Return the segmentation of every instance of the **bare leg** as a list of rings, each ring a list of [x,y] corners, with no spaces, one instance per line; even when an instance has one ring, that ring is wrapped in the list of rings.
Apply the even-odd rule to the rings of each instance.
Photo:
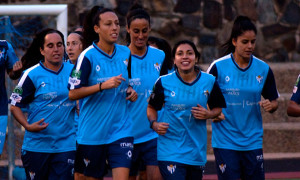
[[[121,167],[117,167],[119,168],[113,168],[112,170],[112,174],[113,180],[128,180],[129,178],[129,168]]]
[[[159,170],[159,167],[157,166],[152,165],[148,165],[147,167],[146,165],[147,179],[148,180],[163,180],[163,179]]]

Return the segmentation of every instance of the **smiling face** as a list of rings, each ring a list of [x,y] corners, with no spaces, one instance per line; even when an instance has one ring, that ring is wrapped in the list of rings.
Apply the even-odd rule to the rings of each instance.
[[[67,41],[67,46],[66,50],[68,54],[69,58],[72,61],[73,65],[76,61],[78,57],[82,51],[83,50],[82,43],[80,39],[80,35],[76,33],[72,33],[68,36]]]
[[[147,19],[140,18],[132,20],[129,28],[127,25],[127,31],[130,35],[130,39],[132,44],[138,49],[142,49],[146,47],[147,42],[149,35],[150,29],[150,25]]]
[[[99,25],[95,25],[94,27],[94,31],[97,33],[98,33],[100,41],[103,41],[108,44],[112,44],[116,42],[117,41],[120,29],[119,22],[117,15],[113,12],[106,12],[99,15],[100,17]]]
[[[234,53],[235,57],[236,57],[248,62],[255,49],[256,35],[254,31],[245,31],[245,32],[236,38],[234,39],[232,39],[232,43],[235,47],[235,51]]]
[[[182,44],[178,46],[175,53],[174,62],[177,67],[179,72],[183,72],[188,73],[186,72],[191,72],[195,69],[194,68],[196,61],[196,56],[194,51],[192,47],[188,44]]]
[[[50,33],[45,36],[44,41],[43,50],[41,47],[40,50],[41,53],[44,57],[45,63],[48,64],[50,63],[51,65],[56,66],[60,66],[63,60],[64,51],[64,47],[62,39],[60,35],[56,33]]]

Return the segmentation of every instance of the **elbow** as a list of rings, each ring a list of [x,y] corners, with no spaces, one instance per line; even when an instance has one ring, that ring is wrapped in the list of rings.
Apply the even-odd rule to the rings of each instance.
[[[76,100],[77,100],[75,94],[71,89],[69,92],[69,99],[73,101]]]

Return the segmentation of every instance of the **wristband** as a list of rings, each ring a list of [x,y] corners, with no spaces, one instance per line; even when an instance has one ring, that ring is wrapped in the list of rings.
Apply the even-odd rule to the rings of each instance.
[[[102,82],[100,82],[99,87],[99,92],[100,92],[104,91],[101,89]]]
[[[153,123],[158,121],[156,120],[150,120],[150,128],[153,129]]]

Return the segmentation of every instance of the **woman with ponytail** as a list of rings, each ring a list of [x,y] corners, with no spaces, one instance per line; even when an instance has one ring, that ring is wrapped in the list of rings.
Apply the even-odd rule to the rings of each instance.
[[[130,58],[130,50],[125,46],[116,44],[120,29],[118,17],[112,10],[95,6],[91,10],[86,17],[83,29],[84,40],[86,49],[81,53],[69,79],[69,95],[70,99],[75,100],[82,99],[82,103],[78,123],[77,142],[78,146],[75,161],[75,179],[99,179],[103,178],[107,170],[106,161],[112,169],[112,175],[114,179],[126,180],[129,176],[129,170],[131,163],[133,144],[133,136],[131,130],[131,120],[128,112],[126,100],[134,101],[138,98],[136,92],[129,86],[127,65]]]

